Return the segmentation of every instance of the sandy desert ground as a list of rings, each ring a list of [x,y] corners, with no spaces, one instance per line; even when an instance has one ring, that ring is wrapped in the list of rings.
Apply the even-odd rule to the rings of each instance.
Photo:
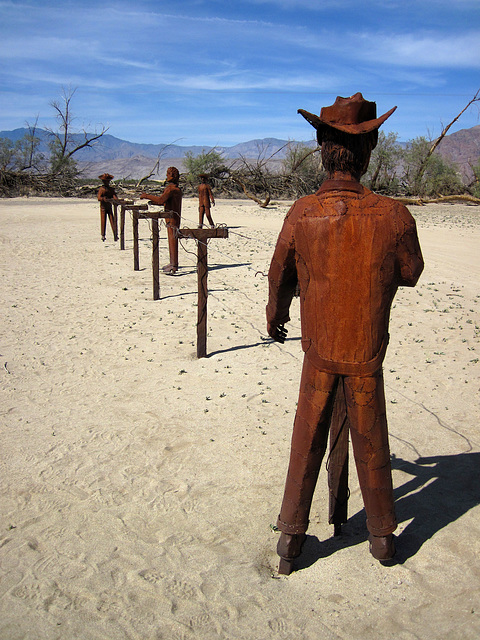
[[[424,639],[475,640],[480,637],[480,393],[480,207],[460,205],[431,205],[411,209],[417,219],[426,267],[417,288],[399,291],[392,313],[390,345],[384,366],[399,529],[397,563],[387,568],[370,557],[356,473],[351,465],[350,521],[338,539],[327,522],[326,468],[321,469],[308,539],[297,571],[288,577],[278,577],[274,525],[281,502],[302,359],[298,301],[294,301],[289,337],[284,346],[271,342],[265,331],[266,273],[288,203],[278,203],[263,211],[251,201],[219,201],[213,212],[215,222],[228,224],[230,237],[209,243],[208,358],[196,359],[197,290],[194,241],[184,241],[178,276],[161,276],[161,300],[152,301],[150,228],[145,220],[140,225],[140,272],[133,271],[131,224],[128,218],[126,251],[120,251],[109,230],[105,244],[100,241],[98,203],[94,200],[21,198],[0,201],[2,328],[1,354],[0,639],[5,640],[249,640]],[[184,225],[195,227],[197,200],[184,200]],[[161,229],[161,261],[167,261],[165,229]]]

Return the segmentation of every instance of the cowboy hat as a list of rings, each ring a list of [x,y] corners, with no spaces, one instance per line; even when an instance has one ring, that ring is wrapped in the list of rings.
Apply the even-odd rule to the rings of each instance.
[[[103,173],[103,174],[99,176],[99,179],[103,181],[111,180],[115,177],[114,176],[108,173]]]
[[[297,110],[317,131],[327,126],[351,134],[364,134],[378,129],[396,109],[396,106],[391,109],[380,117],[376,118],[376,103],[365,100],[360,92],[348,98],[337,96],[335,103],[330,106],[321,108],[320,117],[302,109]]]

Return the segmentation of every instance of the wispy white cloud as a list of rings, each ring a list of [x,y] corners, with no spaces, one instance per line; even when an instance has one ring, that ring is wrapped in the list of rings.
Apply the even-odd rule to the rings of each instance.
[[[390,32],[367,30],[355,31],[350,29],[342,32],[325,30],[318,32],[302,28],[302,35],[300,39],[298,31],[280,32],[279,36],[283,44],[314,51],[330,53],[332,59],[344,59],[349,58],[353,61],[374,61],[381,65],[389,64],[415,68],[423,67],[452,68],[480,68],[480,30],[457,33],[445,33],[440,31]]]
[[[223,91],[227,92],[238,91],[287,92],[291,93],[300,90],[307,90],[312,87],[322,86],[325,90],[334,88],[338,82],[338,76],[332,76],[313,73],[309,74],[303,74],[290,72],[282,75],[253,72],[246,73],[242,71],[232,74],[210,74],[190,76],[184,76],[176,85],[185,89],[212,91]]]
[[[365,59],[380,61],[397,66],[417,68],[422,67],[445,68],[480,68],[480,30],[462,34],[416,33],[388,35],[378,34],[374,37],[370,34],[363,34],[360,39],[365,45],[362,49],[361,56]]]
[[[34,35],[30,35],[26,37],[16,34],[4,35],[0,43],[0,54],[5,61],[19,61],[31,59],[35,61],[44,61],[55,60],[59,62],[66,57],[78,59],[79,57],[84,58],[94,57],[95,53],[98,49],[98,43],[94,40],[82,40],[52,36]]]
[[[205,130],[210,127],[226,136],[241,135],[250,122],[250,132],[265,127],[265,135],[273,135],[283,127],[289,136],[305,125],[297,123],[296,108],[301,107],[317,111],[339,94],[348,96],[361,89],[370,99],[389,94],[407,95],[411,105],[416,95],[437,91],[466,92],[460,83],[474,83],[478,77],[480,29],[464,22],[480,3],[469,0],[368,0],[360,4],[351,0],[241,0],[232,5],[219,0],[187,0],[174,4],[152,0],[121,0],[99,5],[94,0],[21,2],[0,0],[3,21],[0,25],[0,54],[5,62],[0,71],[1,103],[13,114],[13,92],[24,92],[26,108],[42,110],[64,85],[79,86],[74,102],[87,118],[147,133],[147,122],[174,122],[175,127],[193,133],[196,114]],[[469,4],[469,11],[460,12],[456,7]],[[424,19],[428,9],[435,6],[437,11],[430,10],[431,20]],[[29,105],[32,91],[38,97]],[[379,101],[390,103],[390,97]]]

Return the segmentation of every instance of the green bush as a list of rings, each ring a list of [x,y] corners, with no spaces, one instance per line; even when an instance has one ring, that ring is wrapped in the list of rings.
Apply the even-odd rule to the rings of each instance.
[[[427,157],[432,144],[424,137],[418,137],[408,143],[403,154],[403,163],[404,167],[402,179],[402,185],[407,196],[431,197],[464,193],[465,188],[454,164],[435,152]]]
[[[186,172],[186,179],[187,183],[196,184],[199,182],[199,174],[207,174],[213,178],[218,177],[226,170],[224,157],[214,149],[207,152],[203,152],[196,156],[195,157],[191,151],[185,153],[184,160],[184,165]]]
[[[388,195],[396,195],[399,191],[400,181],[398,175],[401,165],[402,150],[400,146],[397,142],[398,134],[394,132],[386,134],[380,130],[377,145],[373,151],[367,172],[362,179],[363,184],[373,191]]]
[[[320,152],[312,153],[312,148],[300,143],[290,148],[283,162],[283,172],[288,178],[288,183],[289,191],[296,197],[300,197],[316,192],[326,178],[326,173],[323,169]]]

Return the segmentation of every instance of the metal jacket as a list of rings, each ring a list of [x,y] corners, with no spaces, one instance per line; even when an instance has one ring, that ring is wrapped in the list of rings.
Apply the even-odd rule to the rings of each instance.
[[[300,300],[303,350],[316,368],[331,373],[343,375],[371,375],[381,366],[387,345],[390,307],[398,286],[414,286],[423,270],[423,261],[413,217],[402,203],[373,193],[356,182],[330,180],[314,195],[296,201],[286,216],[269,270],[269,299],[267,307],[267,321],[273,324],[283,324],[289,320],[289,309],[298,281],[300,288]]]
[[[106,186],[103,185],[98,191],[97,198],[100,203],[100,210],[108,213],[112,213],[113,209],[111,203],[104,201],[107,199],[115,199],[117,196],[114,188],[110,185]]]
[[[169,182],[163,192],[160,196],[150,195],[147,195],[151,202],[158,205],[164,205],[165,212],[170,211],[173,217],[165,219],[167,226],[179,227],[181,219],[182,197],[182,191],[175,183]]]

